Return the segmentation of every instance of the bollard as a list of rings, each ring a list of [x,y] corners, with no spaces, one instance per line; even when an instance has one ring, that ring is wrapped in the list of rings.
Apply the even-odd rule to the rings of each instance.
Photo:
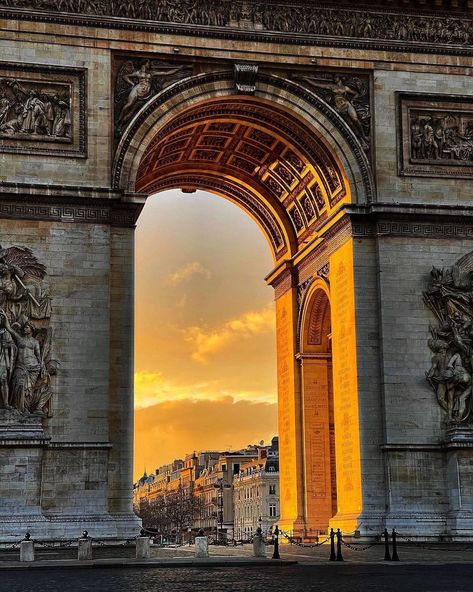
[[[280,559],[279,548],[279,529],[277,525],[275,525],[274,534],[274,549],[272,557],[272,559],[276,559],[278,560]]]
[[[201,528],[198,533],[198,536],[195,537],[195,558],[209,558],[208,537],[204,536],[204,532]]]
[[[266,549],[264,540],[262,534],[262,529],[258,526],[256,533],[253,538],[253,557],[266,557]]]
[[[335,535],[334,530],[335,529],[331,528],[330,533],[330,556],[329,561],[334,561],[336,560],[335,547]]]
[[[391,557],[389,547],[389,534],[387,528],[385,528],[384,531],[385,552],[384,560],[387,561],[391,561]]]
[[[400,561],[397,550],[397,534],[394,528],[392,530],[392,561]]]
[[[35,556],[34,543],[31,539],[31,535],[27,532],[24,540],[20,542],[20,562],[32,562],[35,560]]]
[[[136,539],[136,559],[149,559],[150,555],[150,537],[146,536],[146,532],[142,529],[139,536]]]
[[[83,560],[92,560],[92,539],[88,535],[88,531],[84,531],[81,536],[78,540],[78,560],[82,561]]]
[[[340,530],[341,529],[337,529],[336,538],[337,536],[337,550],[336,561],[341,562],[345,561],[344,560],[342,554],[342,534]]]

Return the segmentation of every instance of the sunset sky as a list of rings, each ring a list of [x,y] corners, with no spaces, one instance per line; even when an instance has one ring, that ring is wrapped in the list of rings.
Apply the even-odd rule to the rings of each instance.
[[[263,439],[267,441],[277,433],[274,290],[266,285],[263,278],[273,267],[270,249],[260,229],[248,215],[227,200],[202,192],[184,194],[176,190],[150,197],[139,220],[136,237],[135,404],[135,479],[142,474],[144,467],[150,472],[159,466],[194,450],[237,448]]]

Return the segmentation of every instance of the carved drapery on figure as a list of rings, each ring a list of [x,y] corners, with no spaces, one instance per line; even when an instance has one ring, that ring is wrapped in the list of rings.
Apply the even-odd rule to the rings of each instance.
[[[401,175],[473,178],[473,102],[470,97],[458,96],[398,93],[399,130],[401,135],[398,145],[400,170]]]
[[[126,61],[120,67],[116,76],[115,91],[115,135],[119,137],[133,117],[146,102],[168,85],[192,74],[192,66],[177,66],[161,60],[138,59],[133,61]]]
[[[426,379],[436,394],[438,402],[446,413],[448,421],[454,424],[473,425],[473,404],[472,387],[473,365],[473,252],[464,256],[450,268],[444,269],[433,268],[431,272],[431,280],[428,290],[424,292],[424,302],[437,318],[437,326],[430,328],[431,335],[428,344],[433,354],[431,368],[426,374]]]
[[[357,76],[318,72],[310,76],[294,76],[293,79],[321,97],[337,111],[350,127],[358,138],[365,151],[369,153],[371,141],[371,117],[370,94],[370,79],[365,73]]]
[[[50,402],[53,392],[52,382],[57,370],[57,363],[52,357],[52,331],[49,325],[51,314],[51,300],[45,283],[46,269],[36,258],[29,248],[14,246],[6,249],[0,248],[0,408],[25,415],[49,416],[51,411]]]

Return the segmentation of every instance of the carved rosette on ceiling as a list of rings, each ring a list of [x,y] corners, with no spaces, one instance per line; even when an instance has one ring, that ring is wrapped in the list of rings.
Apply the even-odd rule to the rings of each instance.
[[[7,248],[0,248],[0,422],[26,421],[30,418],[48,417],[52,415],[51,400],[53,393],[53,380],[58,368],[58,362],[52,357],[52,331],[50,327],[51,309],[51,300],[45,280],[46,268],[37,259],[30,249],[20,246],[14,246]]]
[[[67,21],[68,13],[78,15],[82,14],[88,16],[88,24],[103,25],[103,21],[97,18],[95,23],[92,17],[119,17],[132,20],[129,28],[140,28],[139,20],[144,21],[140,27],[149,29],[152,24],[171,24],[175,33],[175,25],[182,25],[189,34],[212,35],[212,29],[243,30],[247,36],[250,30],[263,36],[278,33],[287,34],[306,35],[310,43],[319,43],[327,38],[326,44],[341,45],[353,44],[354,39],[367,39],[380,42],[401,51],[405,51],[405,43],[422,46],[471,46],[473,42],[473,20],[460,10],[457,2],[440,12],[438,3],[433,4],[432,11],[421,14],[414,12],[363,8],[359,10],[346,7],[314,6],[313,2],[284,3],[253,0],[223,0],[219,2],[171,0],[142,1],[112,0],[0,0],[0,7],[25,9],[25,18],[34,19],[39,17],[35,14],[30,14],[29,10],[48,11],[48,20],[56,18]],[[122,26],[118,19],[107,22],[107,26]],[[197,31],[188,25],[207,27],[205,31]],[[285,36],[285,42],[292,42],[291,36]]]
[[[428,341],[428,345],[433,354],[431,367],[426,374],[426,379],[436,395],[439,404],[445,412],[447,421],[450,426],[473,426],[473,404],[472,387],[473,365],[473,252],[464,256],[450,268],[432,268],[430,285],[423,295],[425,304],[436,317],[437,325],[430,328],[431,337]]]
[[[128,124],[144,104],[150,99],[172,83],[192,75],[192,65],[178,65],[161,60],[143,59],[126,60],[119,65],[115,81],[114,106],[115,136],[120,137]]]

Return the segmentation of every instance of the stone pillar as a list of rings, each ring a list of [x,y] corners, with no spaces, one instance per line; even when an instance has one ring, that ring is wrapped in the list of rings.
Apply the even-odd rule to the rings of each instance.
[[[303,466],[303,434],[301,416],[300,385],[300,376],[296,358],[297,313],[298,311],[297,290],[291,286],[292,280],[292,272],[286,272],[287,278],[272,280],[267,280],[276,288],[276,330],[277,352],[278,396],[278,419],[280,439],[279,444],[280,474],[280,493],[281,515],[280,523],[283,530],[288,531],[295,536],[303,536],[304,531]],[[288,289],[283,291],[280,284],[289,281]]]
[[[34,541],[30,540],[23,540],[20,544],[20,562],[33,562],[35,559]]]
[[[253,553],[254,557],[265,558],[266,556],[266,549],[264,539],[262,533],[261,528],[257,528],[257,532],[253,538]]]
[[[306,527],[306,536],[315,538],[319,531],[327,531],[329,522],[336,511],[336,506],[334,502],[334,485],[332,480],[335,469],[333,465],[335,461],[335,455],[332,451],[333,432],[333,419],[331,411],[332,398],[331,387],[331,358],[329,354],[301,354],[300,359],[301,364],[304,446],[305,517]]]
[[[149,559],[150,555],[150,537],[145,536],[141,536],[136,539],[136,559]]]
[[[208,558],[209,556],[208,541],[208,537],[204,536],[196,536],[195,539],[195,558]]]
[[[88,538],[82,538],[82,537],[78,539],[78,560],[82,561],[83,560],[92,560],[93,557],[92,552],[92,539]]]

